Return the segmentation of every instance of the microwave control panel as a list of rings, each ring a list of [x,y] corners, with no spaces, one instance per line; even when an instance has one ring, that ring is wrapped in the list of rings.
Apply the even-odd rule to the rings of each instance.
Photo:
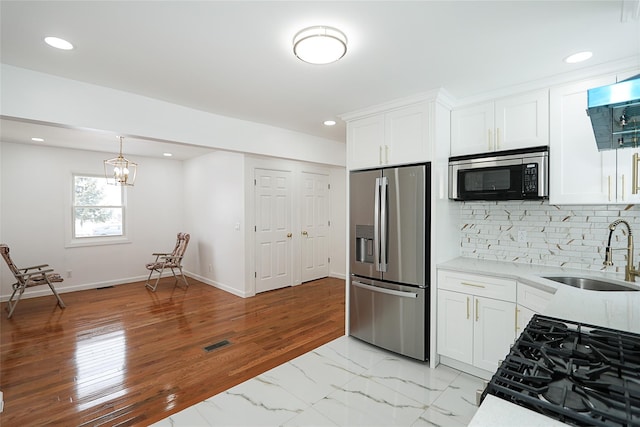
[[[523,182],[523,193],[528,194],[532,193],[537,194],[538,192],[538,163],[532,163],[524,165]]]

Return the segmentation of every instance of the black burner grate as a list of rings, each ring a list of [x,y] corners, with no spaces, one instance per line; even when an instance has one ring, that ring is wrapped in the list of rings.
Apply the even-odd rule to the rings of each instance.
[[[482,395],[491,394],[569,424],[580,426],[618,426],[623,427],[640,426],[640,335],[591,325],[563,320],[540,315],[535,315],[517,340],[511,351],[492,378]]]

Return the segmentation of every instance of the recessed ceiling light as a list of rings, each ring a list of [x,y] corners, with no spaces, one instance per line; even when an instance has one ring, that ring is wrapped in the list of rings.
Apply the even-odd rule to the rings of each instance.
[[[570,55],[563,60],[567,63],[577,63],[582,62],[591,58],[593,54],[589,51],[583,51]]]
[[[334,126],[336,123],[336,121],[332,120],[327,120],[322,123],[326,126]]]
[[[343,32],[333,27],[321,26],[314,26],[303,29],[294,35],[293,42],[293,50],[295,55],[304,62],[320,65],[335,62],[344,56],[347,50],[347,37]]]
[[[35,142],[44,142],[44,139],[42,138],[36,137],[32,137],[31,140]]]
[[[174,154],[168,152],[164,152],[163,155],[164,156],[166,157],[170,157]]]
[[[45,37],[44,41],[49,45],[56,48],[64,50],[70,50],[74,48],[74,46],[69,42],[63,39],[56,37]]]

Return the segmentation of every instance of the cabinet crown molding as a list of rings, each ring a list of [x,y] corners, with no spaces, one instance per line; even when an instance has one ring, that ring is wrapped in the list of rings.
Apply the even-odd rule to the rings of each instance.
[[[342,114],[339,117],[346,122],[385,112],[386,112],[416,104],[428,102],[438,102],[451,109],[455,102],[453,97],[443,88],[439,88],[406,97],[393,100],[378,104],[362,109]]]
[[[628,70],[638,70],[638,57],[630,57],[577,70],[573,70],[520,84],[498,88],[470,96],[462,96],[454,99],[452,109],[480,104],[515,95],[540,90],[544,90],[582,80],[594,78],[606,74],[613,74]]]

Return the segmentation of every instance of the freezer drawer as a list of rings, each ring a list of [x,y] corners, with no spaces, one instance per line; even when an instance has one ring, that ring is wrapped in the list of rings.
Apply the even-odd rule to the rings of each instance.
[[[426,315],[427,297],[427,289],[405,286],[362,279],[352,278],[350,286],[350,335],[372,344],[406,356],[425,361],[428,353],[428,344],[426,339],[427,321]]]

